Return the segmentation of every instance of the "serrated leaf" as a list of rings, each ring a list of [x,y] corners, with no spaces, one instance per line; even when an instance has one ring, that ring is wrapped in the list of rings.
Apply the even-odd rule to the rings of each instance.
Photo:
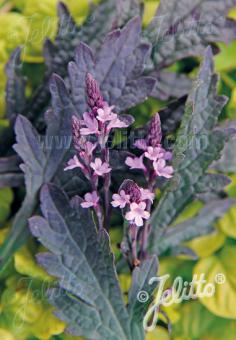
[[[142,75],[142,66],[150,51],[150,46],[147,44],[142,44],[140,40],[141,28],[141,19],[137,17],[130,21],[122,30],[116,30],[108,34],[97,55],[94,55],[91,49],[84,44],[80,44],[76,53],[76,63],[72,62],[69,66],[69,73],[72,92],[72,98],[78,113],[81,114],[87,108],[86,97],[84,94],[85,80],[86,73],[90,72],[98,82],[102,93],[106,101],[111,104],[116,106],[116,111],[123,111],[139,103],[144,101],[151,92],[155,82],[154,78]]]
[[[167,100],[173,97],[179,98],[188,94],[192,86],[192,81],[190,78],[183,74],[179,74],[171,72],[163,71],[155,71],[150,73],[150,76],[154,77],[157,81],[155,86],[151,94],[152,96],[161,100]]]
[[[161,0],[156,15],[148,27],[144,34],[154,45],[152,54],[154,63],[157,69],[161,69],[173,63],[177,60],[190,56],[197,55],[201,55],[209,43],[220,41],[228,43],[235,38],[235,21],[230,19],[225,18],[231,8],[236,6],[235,0],[220,0],[212,4],[212,0],[206,0],[200,1],[196,0],[192,1],[184,0],[171,0],[169,1]]]
[[[150,279],[157,276],[158,267],[158,263],[157,259],[154,255],[153,257],[143,261],[140,266],[135,268],[132,274],[132,283],[131,287],[129,291],[128,308],[130,315],[132,315],[133,322],[135,322],[142,326],[142,322],[148,307],[148,306],[152,300],[152,295],[157,285],[157,283],[150,284]],[[147,297],[146,303],[141,302],[138,298],[140,292],[145,292]]]
[[[236,156],[234,150],[235,152],[236,142],[236,138],[235,134],[233,134],[227,144],[226,144],[222,153],[222,157],[211,166],[218,171],[232,173],[236,172]],[[230,121],[226,122],[223,126],[226,128],[229,128],[236,129],[236,122],[234,119],[234,121]]]
[[[9,154],[9,149],[12,145],[14,140],[14,136],[13,127],[17,114],[21,113],[25,107],[26,101],[25,91],[26,85],[26,80],[22,74],[22,69],[21,52],[20,48],[16,48],[11,55],[9,60],[5,67],[5,72],[7,77],[7,81],[5,91],[6,115],[9,120],[9,126],[2,130],[0,136],[0,151],[2,156]]]
[[[226,98],[216,95],[217,78],[213,71],[212,51],[208,48],[205,53],[204,61],[200,70],[198,78],[188,98],[182,123],[178,133],[174,149],[174,157],[173,162],[175,173],[173,179],[169,182],[157,208],[152,215],[151,222],[153,226],[153,230],[151,240],[152,247],[154,247],[163,229],[170,225],[177,216],[196,195],[198,188],[198,184],[205,174],[209,166],[214,160],[219,158],[225,143],[229,137],[226,132],[219,130],[213,130],[217,123],[218,117],[222,109],[226,102]],[[183,155],[180,160],[178,155]]]
[[[50,99],[48,87],[49,80],[53,72],[55,72],[64,78],[67,74],[67,64],[74,59],[75,51],[80,42],[83,42],[90,45],[94,50],[98,50],[106,34],[119,24],[121,26],[126,23],[130,16],[119,16],[119,6],[122,1],[109,0],[107,1],[103,0],[99,5],[92,7],[86,20],[80,28],[76,25],[67,8],[64,4],[59,3],[58,7],[59,23],[58,32],[54,43],[47,40],[45,44],[45,50],[44,54],[46,61],[47,69],[44,82],[37,90],[31,101],[28,104],[26,109],[32,113],[39,115],[47,106]],[[137,9],[134,11],[138,13],[136,0],[126,1],[126,6]]]
[[[24,182],[24,177],[19,167],[20,162],[20,158],[17,156],[11,156],[9,157],[4,157],[0,158],[0,188],[7,187],[16,187],[21,186]]]
[[[184,113],[184,108],[186,100],[186,96],[184,96],[179,99],[172,102],[165,108],[159,111],[160,118],[161,120],[162,132],[165,137],[168,134],[175,133],[180,124],[182,117]]]
[[[54,76],[51,83],[51,88],[53,111],[48,111],[46,116],[47,124],[47,129],[46,134],[43,139],[24,116],[18,116],[15,127],[17,143],[14,147],[18,154],[24,162],[21,167],[25,174],[26,194],[24,201],[14,220],[10,233],[0,249],[0,268],[2,268],[12,255],[25,241],[28,235],[27,224],[27,220],[32,214],[37,205],[37,195],[39,190],[43,184],[54,180],[54,178],[59,168],[61,171],[62,163],[70,147],[71,141],[71,118],[74,111],[69,99],[66,95],[66,90],[63,82],[60,77]],[[59,177],[55,179],[59,182]]]
[[[114,267],[114,257],[110,250],[109,237],[105,231],[97,232],[89,212],[78,205],[71,207],[68,199],[63,192],[54,186],[50,185],[42,187],[41,196],[41,207],[44,217],[34,217],[30,219],[30,227],[33,235],[39,239],[41,243],[49,249],[52,253],[45,253],[38,256],[39,263],[52,275],[56,276],[59,280],[59,285],[61,289],[66,291],[64,296],[54,294],[50,299],[53,301],[59,310],[60,317],[70,322],[69,327],[78,335],[82,335],[92,339],[130,339],[129,321],[128,314],[125,308]],[[71,308],[65,313],[64,307],[70,302]],[[77,323],[79,316],[82,316],[82,322]],[[88,315],[92,320],[87,319]]]
[[[32,125],[26,118],[22,116],[18,116],[15,127],[16,137],[17,142],[14,146],[15,150],[21,158],[24,163],[20,166],[25,174],[25,179],[27,191],[30,196],[34,196],[39,189],[43,182],[44,173],[44,169],[46,162],[46,158],[40,143],[40,137],[36,130],[34,129]]]
[[[230,237],[235,239],[236,237],[236,207],[235,205],[218,221],[217,225],[222,232],[223,232]]]
[[[26,83],[26,79],[22,75],[21,66],[22,68],[22,62],[20,58],[21,51],[18,47],[12,54],[6,66],[7,83],[6,88],[6,105],[7,117],[11,119],[15,118],[17,114],[21,113],[26,103],[25,91]]]
[[[177,225],[173,227],[169,227],[163,235],[161,235],[159,239],[152,245],[152,249],[156,251],[154,252],[159,255],[182,244],[182,243],[203,235],[208,234],[214,230],[213,226],[215,221],[226,213],[234,203],[234,200],[228,199],[223,200],[219,200],[209,203],[201,209],[197,216],[187,220],[182,223]]]
[[[214,200],[218,198],[223,194],[224,196],[224,188],[231,183],[231,182],[230,178],[224,175],[220,174],[207,174],[201,178],[198,183],[196,187],[196,197],[206,203],[210,201]]]
[[[197,187],[197,191],[200,193],[205,193],[211,191],[219,192],[220,191],[225,187],[231,183],[231,179],[228,177],[224,175],[220,174],[206,174],[198,183]]]

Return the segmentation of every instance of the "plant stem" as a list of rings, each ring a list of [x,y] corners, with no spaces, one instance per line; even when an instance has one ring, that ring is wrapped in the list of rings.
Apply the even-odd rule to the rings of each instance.
[[[144,226],[141,238],[140,253],[140,257],[141,259],[145,259],[147,255],[148,239],[150,232],[151,226],[149,222],[147,220],[146,222],[144,225]],[[148,183],[149,181],[148,188],[152,193],[154,190],[156,181],[156,177],[152,176],[150,173]],[[152,203],[149,201],[148,201],[146,209],[150,214],[151,211]]]
[[[109,230],[110,218],[110,210],[111,212],[110,205],[110,194],[111,174],[109,173],[105,175],[104,182],[104,197],[105,201],[104,208],[104,228],[107,230]],[[103,161],[109,164],[110,158],[109,150],[106,146],[102,149]]]
[[[99,228],[100,230],[103,229],[104,219],[102,208],[100,204],[101,203],[98,203],[95,209],[96,214],[97,216]],[[98,187],[98,183],[97,179],[95,179],[90,173],[90,181],[92,185],[93,191],[94,191],[98,194],[96,195],[99,196]]]
[[[129,227],[130,231],[131,238],[132,254],[132,264],[134,267],[138,265],[141,262],[138,260],[137,253],[137,242],[138,228],[135,223],[131,223]]]
[[[103,221],[104,217],[103,219],[103,213],[100,205],[99,203],[95,209],[96,214],[98,219],[99,228],[100,230],[103,229]]]

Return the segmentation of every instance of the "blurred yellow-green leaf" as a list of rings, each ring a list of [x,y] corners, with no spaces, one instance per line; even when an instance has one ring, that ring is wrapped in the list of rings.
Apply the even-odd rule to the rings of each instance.
[[[187,220],[195,216],[200,210],[203,206],[203,203],[199,201],[194,201],[194,202],[188,205],[183,212],[179,215],[177,219],[175,220],[174,225],[182,223]]]
[[[36,262],[33,256],[29,250],[26,246],[25,246],[15,253],[14,258],[15,268],[17,272],[23,275],[26,275],[32,278],[41,280],[44,281],[48,282],[46,281],[52,282],[53,278],[46,273],[44,269],[39,266]]]
[[[198,278],[203,272],[205,274],[205,278],[207,283],[211,283],[215,284],[215,294],[211,297],[201,297],[200,300],[206,308],[210,310],[214,314],[226,318],[236,319],[236,303],[235,305],[236,297],[236,265],[235,267],[236,255],[235,246],[231,245],[226,245],[221,251],[216,254],[206,258],[200,260],[196,265],[194,269],[194,274],[198,274]],[[219,277],[226,280],[223,284],[216,283]]]
[[[157,327],[154,331],[150,332],[147,333],[147,335],[146,339],[149,340],[169,340],[170,338],[168,331],[162,327]]]
[[[211,313],[203,306],[197,301],[189,301],[183,304],[181,310],[181,317],[178,323],[173,326],[173,338],[176,340],[214,340],[224,339],[231,340],[235,340],[236,326],[236,321],[220,318],[216,316]]]
[[[196,238],[186,243],[186,246],[192,249],[198,256],[199,257],[207,257],[211,255],[217,250],[222,247],[225,241],[225,236],[223,233],[216,229],[214,233]]]
[[[233,206],[218,222],[217,224],[220,229],[227,235],[233,238],[236,238],[236,206]]]
[[[235,56],[236,52],[236,41],[235,41],[228,45],[227,45],[223,43],[219,43],[219,46],[221,50],[221,53],[217,54],[215,57],[215,67],[217,72],[228,71],[236,67],[236,60]]]
[[[0,328],[0,339],[9,340],[15,340],[15,337],[8,331],[4,329]]]
[[[0,327],[4,327],[6,329],[19,339],[25,339],[31,335],[35,336],[40,339],[50,339],[52,335],[61,334],[65,328],[65,324],[56,318],[53,314],[53,308],[42,300],[37,298],[38,295],[33,292],[30,288],[25,287],[25,280],[22,278],[18,278],[17,285],[12,286],[5,289],[2,295],[1,300],[2,311],[0,315]]]
[[[13,193],[11,189],[9,188],[4,188],[0,189],[0,224],[6,221],[10,212],[10,206],[13,200]]]
[[[153,18],[155,14],[158,7],[159,1],[155,1],[151,0],[153,1],[145,1],[144,9],[143,22],[144,26],[147,26],[152,18]]]

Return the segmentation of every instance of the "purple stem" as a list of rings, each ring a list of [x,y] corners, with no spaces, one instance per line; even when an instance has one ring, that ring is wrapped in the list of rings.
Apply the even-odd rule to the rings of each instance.
[[[111,174],[109,173],[105,175],[104,180],[104,197],[105,201],[104,208],[104,226],[106,230],[109,230],[110,218],[110,211],[111,213],[110,204],[110,194]],[[102,149],[102,153],[103,161],[109,164],[110,158],[109,150],[105,145]]]
[[[98,203],[95,209],[96,214],[97,216],[99,228],[100,230],[103,229],[104,219],[102,208],[100,204],[101,203]],[[97,191],[96,192],[99,197],[98,186],[98,181],[97,177],[95,177],[90,173],[90,180],[92,187],[93,191]]]
[[[132,256],[133,264],[135,267],[138,263],[139,262],[137,256],[137,242],[138,228],[135,223],[131,223],[129,226],[131,238],[132,252]]]
[[[145,259],[147,255],[148,239],[148,238],[150,234],[151,226],[148,220],[144,225],[144,226],[141,238],[140,251],[140,257],[143,259]],[[156,175],[151,172],[148,179],[148,189],[152,192],[154,191],[156,180]],[[146,209],[150,214],[151,211],[152,203],[149,201],[148,201]]]

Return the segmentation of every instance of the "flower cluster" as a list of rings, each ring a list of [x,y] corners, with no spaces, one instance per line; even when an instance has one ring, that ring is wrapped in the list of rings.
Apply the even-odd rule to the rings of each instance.
[[[161,144],[162,138],[161,125],[160,118],[157,112],[152,119],[150,123],[148,135],[145,139],[141,139],[137,140],[134,144],[135,147],[142,151],[141,156],[137,157],[127,157],[126,161],[125,163],[132,169],[138,169],[143,171],[147,176],[147,174],[153,178],[158,176],[167,178],[168,179],[172,177],[173,173],[173,167],[166,164],[171,160],[172,156],[171,152],[167,151],[163,148]]]
[[[143,152],[139,157],[127,157],[125,163],[132,169],[137,169],[142,170],[147,182],[147,189],[141,188],[131,180],[124,181],[118,193],[113,195],[113,200],[111,203],[113,207],[118,207],[122,209],[124,214],[124,218],[129,222],[129,230],[131,245],[131,258],[127,255],[127,251],[125,247],[121,246],[121,249],[128,262],[133,266],[139,265],[140,261],[139,259],[144,259],[147,255],[147,250],[148,238],[150,234],[151,226],[149,220],[152,206],[155,195],[154,193],[157,177],[164,177],[168,179],[172,177],[173,173],[173,167],[167,164],[172,158],[171,152],[165,150],[162,145],[162,135],[160,118],[158,112],[151,120],[148,128],[148,132],[146,138],[140,139],[135,142],[134,146]]]
[[[137,184],[130,180],[125,180],[120,189],[118,194],[113,194],[112,198],[113,200],[111,203],[114,208],[118,207],[126,211],[125,215],[125,219],[130,223],[134,224],[138,227],[143,226],[145,220],[149,219],[150,215],[150,212],[146,210],[148,201],[153,202],[155,195],[150,190],[141,188]]]
[[[103,98],[98,85],[89,73],[86,78],[87,102],[89,108],[80,118],[76,116],[72,116],[72,126],[73,142],[76,153],[68,162],[65,171],[78,168],[82,172],[89,182],[91,187],[91,191],[86,193],[83,199],[81,199],[81,206],[86,209],[92,208],[96,215],[99,228],[108,228],[110,221],[110,217],[111,207],[120,208],[126,221],[128,222],[129,228],[130,247],[128,252],[132,255],[127,257],[127,253],[121,244],[121,250],[131,266],[139,265],[140,260],[146,257],[147,242],[150,232],[150,224],[149,220],[152,206],[155,196],[154,191],[158,175],[167,178],[171,178],[173,174],[173,167],[167,164],[172,158],[172,154],[162,147],[162,136],[160,118],[158,112],[150,121],[146,138],[137,140],[134,145],[138,150],[142,152],[140,156],[127,157],[125,163],[132,169],[139,169],[143,171],[147,182],[147,188],[142,188],[133,181],[128,179],[123,182],[118,192],[112,195],[112,202],[110,196],[111,174],[112,169],[110,165],[110,153],[107,144],[111,131],[116,128],[125,128],[133,123],[133,118],[127,115],[119,115],[114,112],[114,106],[109,106]]]
[[[87,102],[90,109],[82,115],[82,120],[76,116],[72,116],[72,126],[73,142],[76,153],[68,162],[65,171],[79,168],[91,184],[93,191],[86,194],[85,193],[84,200],[80,205],[84,208],[89,208],[93,207],[98,213],[100,211],[99,215],[102,215],[98,190],[98,184],[99,178],[103,178],[109,184],[109,177],[112,169],[109,164],[109,151],[106,145],[111,131],[115,128],[124,128],[129,126],[134,121],[127,116],[123,115],[118,116],[114,111],[114,106],[109,106],[107,102],[103,100],[98,84],[89,73],[86,78]],[[102,225],[103,221],[100,221],[100,225]],[[109,190],[109,185],[108,186],[107,190]]]

